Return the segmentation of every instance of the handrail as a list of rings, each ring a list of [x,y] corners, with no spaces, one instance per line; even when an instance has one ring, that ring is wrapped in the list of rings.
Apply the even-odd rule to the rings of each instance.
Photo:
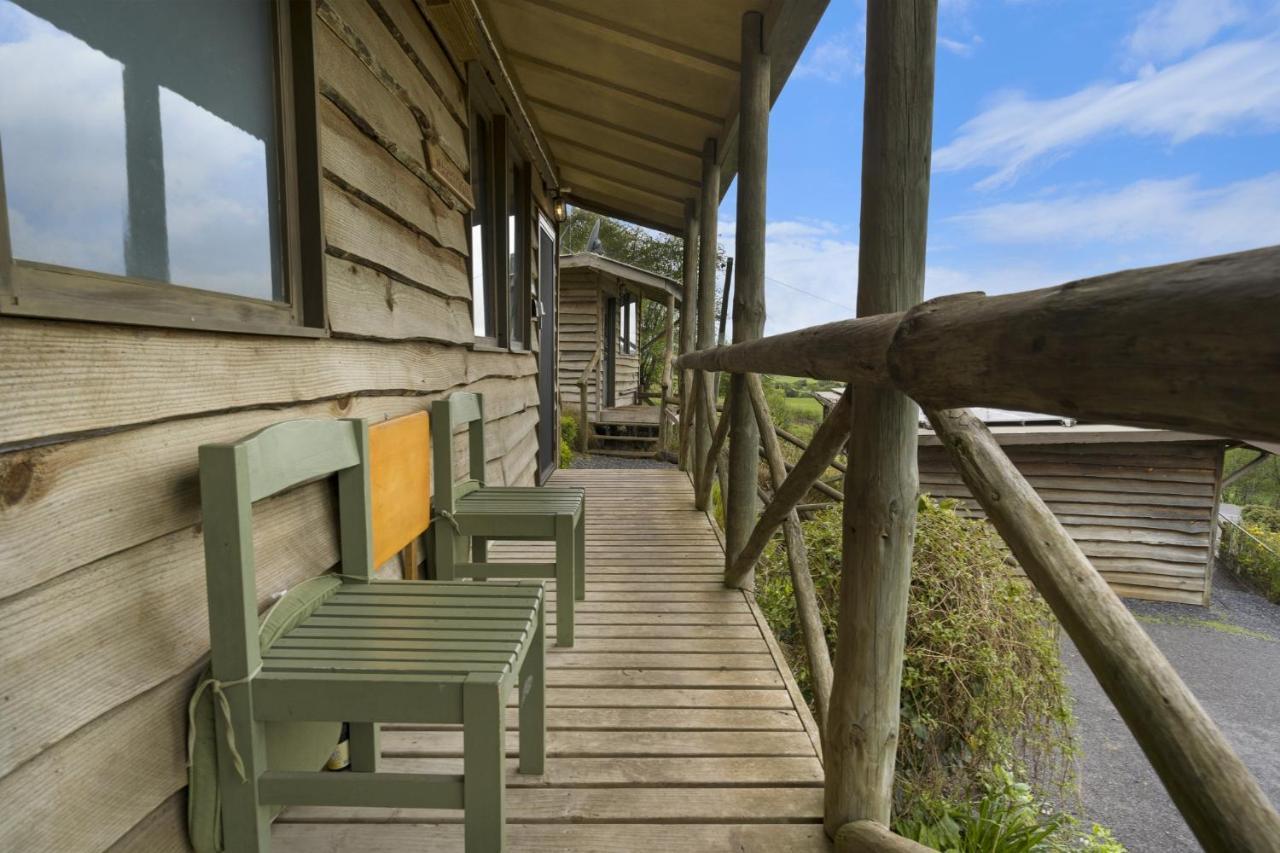
[[[1187,429],[1207,434],[1280,441],[1280,396],[1273,392],[1280,378],[1280,339],[1274,324],[1280,313],[1280,246],[1156,267],[1125,271],[1044,289],[991,297],[976,295],[941,297],[906,311],[844,321],[682,355],[680,368],[785,374],[897,388],[923,405],[938,409],[978,405],[1047,412],[1107,423]]]
[[[1242,525],[1227,517],[1219,513],[1219,522],[1225,525],[1229,525],[1233,528],[1235,532],[1242,534],[1250,539],[1255,546],[1261,548],[1280,560],[1280,552],[1278,552],[1266,542],[1259,538]]]
[[[595,369],[601,357],[601,348],[597,346],[577,381],[580,399],[580,417],[579,450],[584,453],[588,452],[590,436],[587,386],[591,374]],[[597,389],[598,395],[601,389]]]

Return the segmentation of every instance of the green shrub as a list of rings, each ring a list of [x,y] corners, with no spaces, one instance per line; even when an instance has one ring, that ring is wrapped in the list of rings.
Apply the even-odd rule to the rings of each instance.
[[[574,417],[566,414],[560,418],[560,468],[569,468],[574,454],[574,449],[577,445],[579,432],[578,420]]]
[[[1253,525],[1272,532],[1280,533],[1280,509],[1262,505],[1249,505],[1242,508],[1242,520],[1247,525]]]
[[[1019,777],[1033,780],[1038,797],[1064,794],[1071,787],[1072,717],[1058,649],[1056,624],[1043,600],[1007,567],[1007,552],[995,531],[983,522],[964,518],[949,505],[922,498],[919,506],[908,614],[894,812],[907,817],[934,814],[946,803],[966,803],[983,794],[982,780],[994,767],[1009,766]],[[786,652],[804,690],[809,693],[809,675],[796,617],[789,573],[780,544],[775,543],[761,563],[756,596]],[[842,531],[841,510],[837,505],[804,522],[810,561],[830,646],[834,649]]]
[[[895,822],[895,829],[899,834],[945,853],[1117,853],[1125,853],[1125,849],[1104,827],[1094,824],[1088,832],[1079,831],[1075,820],[1036,799],[1029,785],[1017,781],[1008,769],[997,765],[984,783],[982,796],[973,803],[947,806],[931,816],[921,816]]]

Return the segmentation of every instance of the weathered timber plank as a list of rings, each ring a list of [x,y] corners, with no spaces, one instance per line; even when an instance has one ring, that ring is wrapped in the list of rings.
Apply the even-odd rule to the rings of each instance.
[[[547,825],[511,823],[507,831],[508,847],[525,853],[644,853],[655,850],[697,850],[706,853],[776,853],[783,850],[795,853],[828,853],[832,848],[820,826],[803,824],[784,825],[688,824],[662,825]],[[462,826],[458,824],[399,825],[393,824],[279,824],[272,830],[273,848],[278,853],[313,853],[316,849],[359,850],[369,853],[401,853],[420,845],[424,836],[432,839],[433,851],[459,851],[463,849]]]
[[[6,398],[6,417],[0,424],[0,445],[65,436],[88,430],[112,428],[225,409],[293,403],[381,391],[427,394],[464,386],[487,377],[518,378],[536,373],[536,360],[530,355],[471,351],[426,342],[378,343],[348,340],[315,341],[276,337],[267,348],[254,337],[158,329],[126,328],[80,323],[11,319],[0,325],[0,382],[19,391]]]

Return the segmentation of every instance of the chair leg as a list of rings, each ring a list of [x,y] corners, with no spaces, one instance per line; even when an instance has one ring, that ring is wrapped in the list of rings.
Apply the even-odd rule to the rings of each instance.
[[[520,675],[519,698],[519,773],[537,775],[544,772],[545,756],[545,600],[539,607],[537,628],[530,648],[526,655]]]
[[[572,515],[557,515],[556,520],[556,542],[555,546],[556,560],[557,645],[565,647],[574,646],[574,609],[576,578],[574,521]]]
[[[431,526],[434,531],[435,558],[434,579],[439,580],[450,581],[455,579],[460,536],[444,519],[436,519]]]
[[[585,570],[585,528],[586,520],[585,495],[583,509],[576,528],[575,555],[576,576],[575,595],[578,600],[584,600],[586,595]]]
[[[478,563],[483,563],[487,562],[487,551],[488,539],[481,537],[472,537],[472,561]]]
[[[235,768],[220,715],[216,719],[218,763],[222,803],[221,817],[225,850],[247,853],[270,853],[270,807],[259,803],[258,775],[266,768],[265,723],[253,720],[247,685],[238,685],[227,690],[234,730],[238,735],[237,750],[243,762],[246,780],[242,782]]]
[[[494,673],[473,673],[465,680],[463,697],[465,846],[466,853],[494,853],[503,849],[505,838],[504,786],[505,778],[505,711],[500,688],[500,677]]]
[[[378,723],[349,723],[349,742],[350,766],[352,771],[373,773],[377,772],[380,755],[380,732]]]

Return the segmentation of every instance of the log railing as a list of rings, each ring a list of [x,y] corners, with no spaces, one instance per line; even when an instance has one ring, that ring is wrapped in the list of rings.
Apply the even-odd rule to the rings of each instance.
[[[914,851],[920,848],[889,833],[916,491],[917,403],[923,407],[969,489],[1076,644],[1201,844],[1209,851],[1280,851],[1280,817],[1186,685],[967,406],[1031,410],[1104,423],[1177,429],[1247,440],[1280,441],[1280,246],[1120,273],[1002,296],[960,295],[923,302],[937,20],[937,0],[869,0],[867,11],[857,318],[763,338],[764,186],[768,115],[768,58],[756,12],[744,16],[738,154],[737,288],[733,345],[712,348],[716,224],[720,179],[715,140],[706,140],[697,220],[686,210],[686,295],[697,290],[697,348],[687,321],[682,350],[682,447],[703,507],[727,437],[731,452],[725,585],[749,589],[756,561],[778,526],[783,527],[799,611],[808,612],[813,587],[796,543],[798,502],[847,442],[839,627],[829,701],[819,700],[824,750],[824,825],[839,850]],[[853,388],[788,473],[756,375],[764,373],[835,380]],[[731,373],[729,408],[718,423],[707,373]],[[803,612],[806,648],[815,674],[830,652]],[[761,440],[774,497],[756,508]],[[691,265],[695,225],[699,242],[696,282]]]
[[[597,346],[576,382],[579,391],[580,417],[579,442],[579,450],[584,453],[588,452],[590,436],[588,389],[590,378],[601,358],[601,350]],[[599,386],[596,393],[600,392]]]
[[[798,504],[848,439],[851,388],[820,426],[797,464],[786,475],[774,431],[763,428],[768,411],[754,371],[852,381],[856,387],[895,387],[920,400],[950,458],[973,495],[1075,643],[1202,845],[1208,850],[1277,850],[1280,820],[1250,772],[1156,646],[1007,457],[984,424],[961,406],[1017,406],[1082,417],[1268,440],[1280,439],[1280,333],[1260,334],[1280,316],[1280,248],[1124,273],[1016,296],[944,298],[903,313],[837,323],[682,356],[679,366],[746,374],[765,440],[774,492],[729,574],[747,575],[780,525],[788,536]],[[811,644],[805,612],[813,588],[797,575],[802,563],[789,541],[787,546],[811,671],[819,672],[826,645]],[[1116,316],[1148,319],[1143,333],[1123,336]],[[825,738],[831,730],[829,706],[818,712]],[[1244,331],[1240,338],[1206,327],[1206,322]],[[875,835],[877,823],[841,837]],[[948,351],[938,328],[959,339]],[[1124,373],[1137,367],[1146,372],[1141,382]],[[997,358],[996,339],[1011,351]],[[944,409],[935,400],[959,404]]]

